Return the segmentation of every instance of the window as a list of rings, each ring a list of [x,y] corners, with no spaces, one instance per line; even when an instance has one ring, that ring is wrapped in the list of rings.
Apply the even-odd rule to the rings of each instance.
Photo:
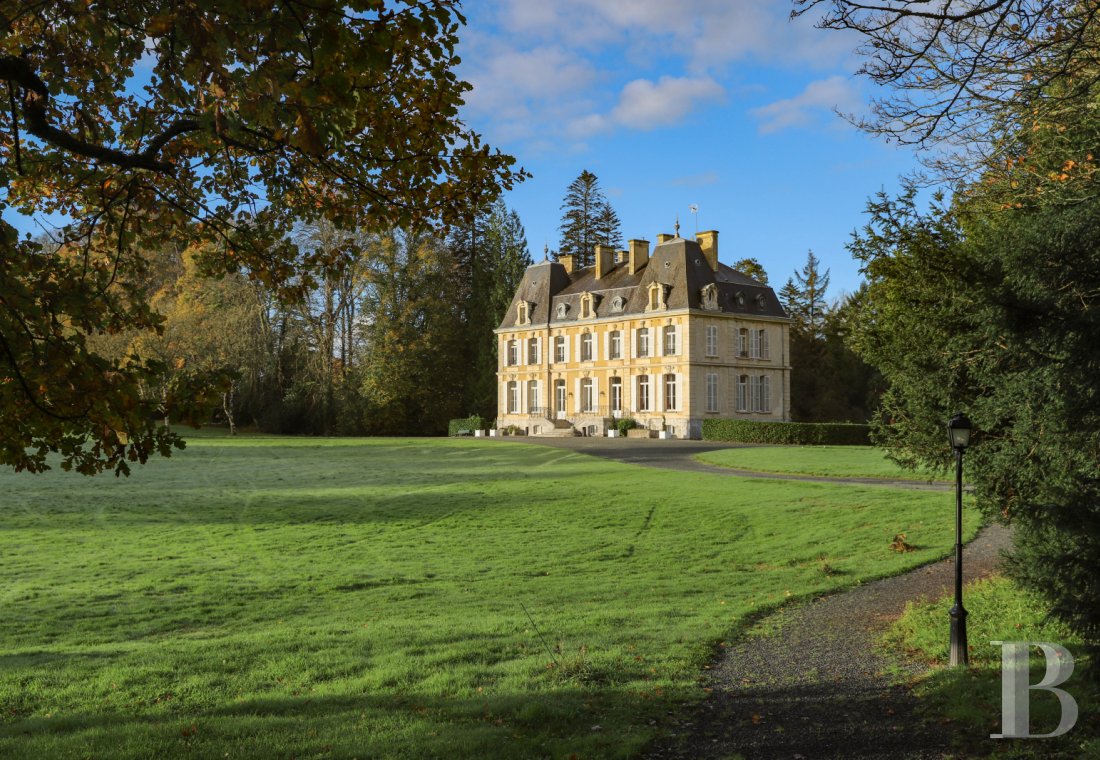
[[[756,330],[752,330],[750,333],[750,343],[749,354],[750,358],[760,358],[760,331]]]
[[[622,337],[621,332],[616,330],[611,332],[609,335],[609,359],[620,359],[622,350],[621,346],[622,342]]]
[[[665,399],[664,408],[667,410],[678,410],[677,377],[675,374],[669,373],[664,376],[665,394]]]
[[[718,412],[718,375],[712,373],[706,375],[706,412]]]
[[[655,283],[648,288],[648,309],[653,310],[657,309],[659,304],[659,292],[660,286]]]
[[[748,330],[745,328],[740,328],[738,332],[738,354],[743,357],[748,356]]]
[[[507,346],[507,364],[510,366],[514,366],[519,364],[519,350],[518,341],[514,339],[508,341]]]
[[[759,329],[759,356],[763,359],[768,359],[770,355],[769,352],[769,348],[768,333],[766,329]]]
[[[593,357],[593,338],[592,333],[585,333],[581,336],[580,347],[580,361],[592,361]]]
[[[749,411],[748,398],[748,376],[742,375],[738,377],[737,398],[737,411],[741,412],[745,412]]]
[[[761,400],[760,377],[756,376],[750,376],[749,381],[750,403],[750,411],[757,412],[761,410]]]
[[[616,296],[612,302],[612,312],[623,312],[625,305],[625,299],[621,296]]]
[[[759,376],[759,407],[757,411],[766,413],[770,411],[770,378],[767,376]]]
[[[586,412],[591,412],[595,411],[595,380],[591,378],[586,378],[581,381],[581,411]]]
[[[528,413],[533,414],[537,414],[541,413],[540,404],[539,381],[532,381],[528,383],[527,392],[527,405]]]
[[[563,319],[567,317],[569,309],[569,305],[566,303],[560,303],[556,308],[556,317],[559,319]]]
[[[668,356],[677,354],[677,332],[676,327],[672,325],[664,326],[664,355]]]
[[[528,353],[527,364],[539,364],[539,347],[537,338],[530,338],[528,341]]]
[[[529,313],[528,304],[525,302],[520,302],[517,307],[517,323],[521,325],[529,324]]]
[[[640,328],[637,332],[637,355],[640,357],[649,357],[649,333],[648,328]]]
[[[566,350],[566,337],[560,335],[555,337],[554,342],[554,361],[558,363],[563,363],[567,361]]]
[[[717,348],[718,340],[718,328],[713,325],[706,327],[706,343],[705,352],[706,356],[717,356],[718,354]]]
[[[616,414],[622,412],[622,379],[618,377],[612,377],[610,380],[610,391],[611,411]]]
[[[638,411],[650,411],[650,387],[648,375],[642,375],[638,377]]]
[[[519,412],[520,397],[519,394],[519,385],[517,381],[510,381],[507,386],[508,412],[514,414]]]

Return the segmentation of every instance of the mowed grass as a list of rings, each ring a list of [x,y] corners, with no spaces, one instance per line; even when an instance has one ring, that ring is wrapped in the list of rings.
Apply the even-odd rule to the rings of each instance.
[[[852,477],[928,481],[946,481],[950,479],[948,474],[925,470],[909,470],[889,461],[882,450],[868,446],[766,446],[768,447],[732,448],[698,454],[697,459],[708,464],[758,472],[794,474],[835,477]]]
[[[625,757],[637,752],[679,701],[703,697],[697,680],[703,664],[765,608],[930,562],[952,548],[951,495],[870,487],[755,480],[648,469],[528,444],[490,441],[250,438],[197,438],[184,452],[136,470],[130,479],[0,473],[0,595],[0,757],[230,758]],[[904,532],[917,551],[901,554],[889,549],[893,535]],[[968,514],[967,533],[976,531],[978,518]]]

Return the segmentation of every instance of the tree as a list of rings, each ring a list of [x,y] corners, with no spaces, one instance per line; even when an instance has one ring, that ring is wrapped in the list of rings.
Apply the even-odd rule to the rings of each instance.
[[[363,391],[368,409],[365,428],[372,434],[444,434],[448,420],[460,414],[464,344],[461,317],[462,307],[457,266],[448,248],[433,236],[392,233],[379,236],[372,245],[369,287],[363,310],[369,323],[366,354],[363,364]]]
[[[875,435],[901,463],[947,465],[950,454],[944,435],[944,423],[956,411],[965,410],[977,428],[968,456],[968,479],[984,512],[1015,524],[1015,556],[1010,568],[1015,577],[1047,598],[1053,610],[1095,644],[1100,638],[1100,592],[1095,571],[1100,562],[1100,404],[1096,391],[1095,346],[1100,339],[1100,323],[1093,317],[1100,302],[1100,236],[1094,221],[1100,209],[1095,195],[1082,203],[1073,192],[1047,202],[1003,209],[978,189],[923,214],[916,206],[912,189],[895,200],[881,196],[870,207],[871,223],[851,244],[869,279],[867,306],[858,320],[855,345],[863,356],[882,371],[888,385]]]
[[[768,285],[768,277],[766,271],[761,263],[755,257],[747,257],[737,261],[731,266],[736,270],[748,276],[763,285]]]
[[[450,240],[451,251],[464,251],[472,247],[474,252],[460,256],[467,261],[468,280],[467,305],[464,323],[468,344],[466,352],[469,362],[465,376],[464,412],[488,418],[495,417],[497,402],[497,341],[493,331],[501,323],[527,267],[532,263],[523,226],[517,213],[506,206],[502,199],[498,199],[487,214],[480,215],[475,225],[476,237],[471,238],[464,228]]]
[[[950,178],[971,177],[988,168],[988,159],[996,154],[1000,138],[1024,117],[1042,121],[1087,107],[1100,74],[1095,62],[1100,46],[1097,24],[1100,5],[1070,0],[950,0],[940,3],[850,0],[794,0],[794,15],[824,11],[817,24],[823,28],[857,32],[864,39],[859,50],[865,60],[859,72],[878,85],[892,87],[890,94],[873,101],[870,118],[848,117],[863,129],[899,142],[939,148],[919,154],[930,166]]]
[[[795,271],[781,290],[779,296],[790,317],[794,320],[792,328],[819,339],[823,336],[827,305],[825,298],[830,279],[830,269],[821,274],[819,267],[820,261],[812,250],[808,250],[806,265],[799,271]]]
[[[182,444],[176,435],[151,423],[139,391],[164,368],[139,357],[114,363],[92,352],[85,337],[133,329],[158,330],[161,322],[134,284],[152,252],[170,243],[203,251],[196,263],[203,274],[240,270],[286,298],[299,297],[312,286],[312,276],[296,276],[303,261],[289,235],[295,223],[324,219],[339,230],[413,228],[457,219],[470,193],[488,199],[528,175],[462,125],[457,113],[468,85],[455,77],[457,31],[463,20],[454,0],[360,0],[334,5],[291,2],[209,3],[201,0],[92,3],[63,0],[8,8],[0,41],[0,76],[9,84],[9,117],[0,124],[0,181],[6,189],[0,208],[0,378],[0,407],[11,422],[0,434],[0,461],[28,470],[45,470],[47,452],[61,452],[63,464],[90,473],[109,468],[123,474],[131,463]],[[70,219],[47,248],[17,237],[9,213],[58,213]],[[167,399],[175,418],[200,418],[205,406],[184,395]],[[308,269],[323,265],[324,252],[304,257]]]
[[[619,219],[599,187],[598,178],[591,172],[585,170],[569,185],[561,207],[563,214],[559,229],[561,233],[558,256],[571,255],[575,257],[576,265],[580,268],[591,266],[594,260],[594,249],[597,244],[621,246],[622,240]]]

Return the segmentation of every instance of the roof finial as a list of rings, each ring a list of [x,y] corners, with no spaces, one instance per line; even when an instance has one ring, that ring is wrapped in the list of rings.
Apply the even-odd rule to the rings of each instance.
[[[545,262],[549,261],[549,256],[548,243],[544,241],[544,257],[543,261]]]
[[[676,215],[675,228],[675,237],[679,238],[679,231],[680,225],[678,219],[678,214]]]

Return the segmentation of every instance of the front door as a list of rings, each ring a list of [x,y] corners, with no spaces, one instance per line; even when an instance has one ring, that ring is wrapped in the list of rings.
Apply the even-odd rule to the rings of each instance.
[[[566,413],[566,386],[564,380],[557,380],[555,383],[555,410],[557,419],[565,419]]]

